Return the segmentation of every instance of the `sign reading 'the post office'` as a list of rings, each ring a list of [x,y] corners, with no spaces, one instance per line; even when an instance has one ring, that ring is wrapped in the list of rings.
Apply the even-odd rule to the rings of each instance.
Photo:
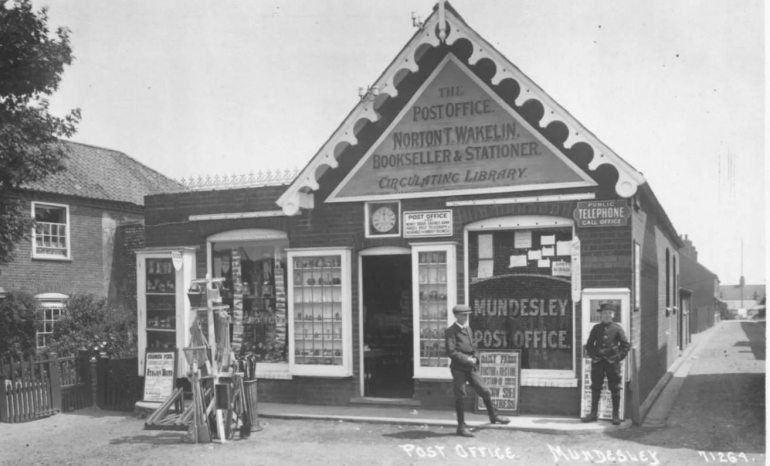
[[[436,210],[434,211],[422,211],[404,212],[404,238],[417,237],[429,237],[452,236],[452,210]]]
[[[577,222],[577,227],[593,227],[622,226],[626,226],[631,213],[631,209],[627,204],[627,200],[599,200],[595,201],[580,201],[573,213],[573,216]]]

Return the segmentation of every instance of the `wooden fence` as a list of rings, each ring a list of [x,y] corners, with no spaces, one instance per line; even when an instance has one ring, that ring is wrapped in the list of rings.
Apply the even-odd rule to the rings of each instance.
[[[133,411],[136,402],[142,399],[143,393],[143,378],[137,375],[138,369],[138,358],[114,358],[98,357],[96,365],[97,381],[97,406],[104,410],[123,411]]]
[[[75,355],[58,356],[53,353],[27,357],[11,357],[0,359],[0,422],[12,423],[29,421],[61,412],[69,412],[93,405],[91,372],[88,352],[82,351]]]

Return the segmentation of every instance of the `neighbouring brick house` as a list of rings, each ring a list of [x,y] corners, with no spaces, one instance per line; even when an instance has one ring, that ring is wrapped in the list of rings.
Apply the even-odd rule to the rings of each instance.
[[[689,328],[691,333],[698,333],[712,327],[724,307],[724,303],[719,299],[720,281],[718,276],[698,261],[698,254],[697,249],[686,235],[682,239],[684,246],[680,251],[681,263],[680,267],[681,275],[681,288],[690,291]]]
[[[520,394],[500,393],[495,402],[504,409],[516,403],[521,413],[580,415],[585,373],[582,349],[600,304],[609,301],[620,307],[616,317],[626,329],[634,348],[642,413],[651,406],[653,390],[679,355],[676,341],[681,240],[644,176],[611,150],[471,28],[452,7],[441,2],[421,29],[413,36],[352,111],[291,184],[151,195],[146,197],[147,252],[170,255],[175,251],[193,251],[194,275],[222,277],[233,294],[225,298],[233,317],[233,342],[237,350],[257,355],[260,401],[327,404],[382,403],[449,409],[453,406],[449,371],[443,349],[443,329],[453,322],[452,305],[466,303],[473,307],[470,323],[479,348],[490,351],[519,350]],[[152,319],[150,290],[164,285],[149,272],[139,283],[139,315]],[[148,259],[147,270],[164,269]]]
[[[38,182],[26,186],[17,193],[39,223],[30,241],[23,241],[16,245],[14,260],[0,269],[0,286],[6,290],[23,290],[40,297],[45,308],[60,309],[62,300],[75,293],[91,293],[101,297],[118,298],[134,303],[135,286],[133,250],[144,246],[144,196],[152,193],[178,191],[183,188],[179,183],[138,162],[121,152],[63,140],[68,153],[65,169]],[[59,310],[46,313],[46,320],[55,320]]]

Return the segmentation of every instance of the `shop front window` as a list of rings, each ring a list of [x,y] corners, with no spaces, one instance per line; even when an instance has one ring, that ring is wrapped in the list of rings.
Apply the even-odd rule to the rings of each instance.
[[[420,367],[448,367],[444,338],[444,332],[448,325],[447,262],[447,255],[445,251],[418,252],[419,288],[420,338]]]
[[[346,249],[336,249],[316,250],[292,250],[289,254],[289,297],[291,306],[290,325],[291,353],[289,357],[292,375],[347,376],[352,375],[352,363],[350,329],[350,252]]]
[[[444,339],[445,331],[455,321],[451,309],[456,303],[456,246],[454,242],[433,242],[429,243],[412,243],[412,252],[413,308],[414,328],[418,330],[414,335],[415,358],[414,356],[415,378],[446,379],[451,377]]]
[[[294,258],[294,278],[293,285],[294,307],[295,363],[305,365],[326,365],[341,366],[343,359],[342,334],[341,257],[336,255],[327,256],[298,256]]]
[[[258,363],[288,364],[288,340],[286,286],[286,250],[289,242],[284,238],[225,241],[216,241],[211,243],[211,257],[212,277],[225,277],[224,288],[222,292],[223,304],[228,306],[231,318],[231,345],[234,352],[241,356],[254,356]]]
[[[516,229],[489,231],[469,231],[467,247],[468,255],[469,304],[473,310],[469,321],[478,349],[520,349],[522,353],[522,370],[572,371],[574,366],[573,358],[573,305],[571,297],[571,248],[573,237],[571,225],[546,228]]]

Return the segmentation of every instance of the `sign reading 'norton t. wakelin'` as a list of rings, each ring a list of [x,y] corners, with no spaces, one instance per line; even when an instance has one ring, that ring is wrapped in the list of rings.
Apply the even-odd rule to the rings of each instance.
[[[460,194],[522,191],[549,188],[594,186],[595,182],[534,129],[450,53],[426,81],[390,126],[329,197],[328,202],[335,202],[453,195]]]

